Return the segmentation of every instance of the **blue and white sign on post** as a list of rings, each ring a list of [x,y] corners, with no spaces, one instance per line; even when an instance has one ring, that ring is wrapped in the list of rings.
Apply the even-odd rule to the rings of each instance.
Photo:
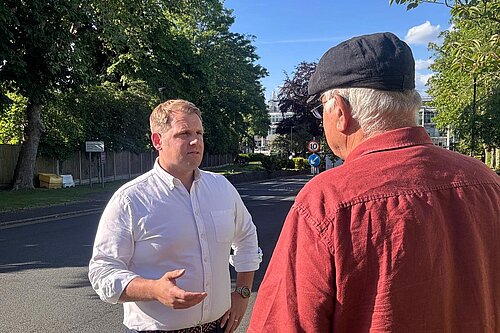
[[[308,162],[311,166],[316,167],[318,167],[320,163],[321,159],[320,156],[314,153],[308,157]]]
[[[311,171],[313,175],[315,175],[319,173],[319,169],[318,167],[320,163],[321,159],[320,156],[314,153],[308,156],[308,162],[311,166]]]

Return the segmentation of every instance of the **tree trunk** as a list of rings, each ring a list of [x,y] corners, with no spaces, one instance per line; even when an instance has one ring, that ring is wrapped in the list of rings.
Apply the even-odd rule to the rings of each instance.
[[[18,158],[14,175],[13,190],[26,189],[33,189],[34,187],[33,181],[35,169],[36,157],[42,130],[41,113],[42,106],[40,103],[34,102],[30,99],[27,105],[27,125],[24,131],[24,140]]]

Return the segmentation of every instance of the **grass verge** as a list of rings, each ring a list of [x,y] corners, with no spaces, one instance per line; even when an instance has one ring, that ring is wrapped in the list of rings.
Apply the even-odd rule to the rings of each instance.
[[[118,181],[105,183],[104,189],[100,184],[93,184],[92,188],[88,185],[83,185],[72,188],[53,189],[39,188],[31,190],[20,190],[16,191],[6,190],[0,191],[0,212],[10,211],[29,208],[49,206],[68,203],[88,200],[97,194],[114,192],[123,184],[129,180],[122,180]],[[263,171],[264,169],[259,162],[251,162],[246,165],[230,165],[213,168],[203,168],[206,170],[222,174],[227,175],[256,171]]]
[[[92,188],[88,185],[83,185],[70,188],[53,189],[39,188],[31,190],[22,190],[14,191],[8,190],[0,191],[0,212],[5,211],[9,211],[28,208],[48,206],[87,200],[99,193],[106,193],[113,192],[128,180],[121,180],[119,181],[105,183],[105,187],[102,188],[101,184],[93,184]]]
[[[210,168],[204,168],[205,170],[225,175],[237,174],[247,172],[263,171],[266,170],[262,167],[261,162],[251,162],[245,165],[233,165],[233,164],[225,166]]]

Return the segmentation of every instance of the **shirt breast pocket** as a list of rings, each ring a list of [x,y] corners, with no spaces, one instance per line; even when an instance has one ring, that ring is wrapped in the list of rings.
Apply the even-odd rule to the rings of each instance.
[[[220,210],[216,211],[211,211],[211,218],[214,226],[216,237],[217,242],[226,243],[232,242],[234,236],[235,228],[235,219],[233,210]]]

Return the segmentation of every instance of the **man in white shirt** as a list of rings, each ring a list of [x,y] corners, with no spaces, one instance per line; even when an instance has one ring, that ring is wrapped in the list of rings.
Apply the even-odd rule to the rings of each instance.
[[[231,333],[236,329],[247,308],[255,271],[259,268],[262,256],[257,240],[256,228],[249,213],[236,190],[225,177],[198,169],[203,157],[203,129],[200,110],[192,103],[182,100],[169,100],[156,107],[150,116],[151,141],[160,154],[152,170],[122,186],[113,196],[104,211],[100,221],[89,266],[89,278],[93,287],[102,300],[112,303],[123,303],[125,332],[220,332]],[[232,293],[228,262],[232,264],[237,272],[236,289]]]

